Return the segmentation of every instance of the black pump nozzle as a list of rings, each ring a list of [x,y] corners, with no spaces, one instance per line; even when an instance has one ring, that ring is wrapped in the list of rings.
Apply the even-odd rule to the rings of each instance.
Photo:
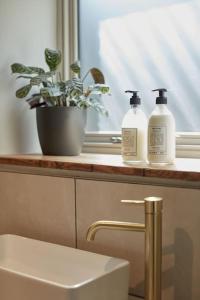
[[[163,88],[160,88],[152,90],[154,93],[154,91],[158,91],[159,93],[159,95],[156,99],[156,104],[167,104],[167,97],[164,97],[165,93],[166,91],[167,93],[167,89]]]
[[[130,99],[130,105],[136,106],[141,104],[141,101],[137,94],[138,92],[139,91],[134,91],[128,90],[124,92],[127,93],[132,93],[133,94],[131,98]]]

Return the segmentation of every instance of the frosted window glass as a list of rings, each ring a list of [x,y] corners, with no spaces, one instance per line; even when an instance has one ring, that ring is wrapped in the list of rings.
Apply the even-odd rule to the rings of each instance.
[[[120,130],[122,119],[129,107],[129,97],[123,92],[127,89],[139,90],[144,110],[148,116],[155,107],[155,95],[150,91],[155,88],[164,87],[168,89],[168,102],[169,108],[175,115],[177,131],[200,131],[200,0],[195,0],[79,0],[79,44],[80,58],[84,73],[92,66],[98,67],[104,72],[106,79],[112,90],[112,96],[104,97],[103,101],[109,113],[109,118],[104,117],[89,111],[87,129],[105,131]]]

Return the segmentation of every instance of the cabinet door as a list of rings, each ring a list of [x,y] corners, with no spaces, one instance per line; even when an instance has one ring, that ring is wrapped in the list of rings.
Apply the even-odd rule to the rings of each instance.
[[[74,180],[70,179],[44,176],[0,172],[0,234],[10,233],[46,241],[70,246],[75,247],[75,207]]]
[[[130,285],[135,295],[144,296],[144,238],[143,233],[105,230],[98,231],[94,242],[87,242],[85,238],[87,230],[90,224],[98,220],[116,220],[121,221],[144,222],[144,212],[142,207],[131,206],[119,203],[121,199],[142,199],[148,196],[161,196],[164,200],[163,225],[163,271],[162,275],[163,287],[162,300],[200,300],[200,283],[199,285],[200,272],[200,190],[179,188],[173,188],[145,185],[79,180],[77,182],[77,242],[78,248],[128,259],[131,263],[131,274]]]

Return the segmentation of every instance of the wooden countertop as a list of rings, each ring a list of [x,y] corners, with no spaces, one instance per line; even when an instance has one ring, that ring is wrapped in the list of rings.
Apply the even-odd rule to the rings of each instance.
[[[178,158],[174,165],[165,166],[153,167],[147,164],[124,164],[120,155],[102,154],[94,154],[84,153],[79,156],[70,157],[52,156],[45,156],[37,154],[31,155],[0,155],[0,164],[5,165],[9,165],[33,167],[47,168],[65,170],[69,170],[89,172],[94,172],[108,174],[148,177],[172,179],[200,182],[200,159],[194,159]]]

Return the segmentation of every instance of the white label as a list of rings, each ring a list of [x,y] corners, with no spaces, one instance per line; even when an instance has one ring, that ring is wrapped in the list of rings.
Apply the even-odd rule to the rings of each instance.
[[[122,128],[122,154],[126,156],[137,156],[137,128]]]
[[[156,155],[166,155],[167,153],[166,141],[167,135],[167,127],[165,126],[150,126],[149,129],[149,133],[148,150],[149,154]]]

